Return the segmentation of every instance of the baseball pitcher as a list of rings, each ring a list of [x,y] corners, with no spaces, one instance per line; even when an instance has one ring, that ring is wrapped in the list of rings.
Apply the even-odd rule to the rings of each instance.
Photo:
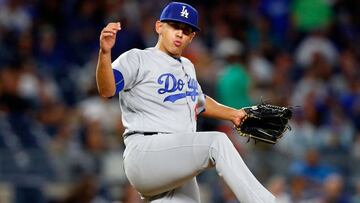
[[[219,132],[196,132],[196,118],[198,114],[209,117],[231,121],[235,126],[239,126],[246,117],[246,112],[242,109],[237,110],[220,104],[204,94],[197,80],[193,64],[186,58],[181,56],[183,51],[191,42],[199,30],[198,23],[198,13],[196,9],[186,3],[171,2],[163,10],[159,19],[155,24],[155,29],[158,35],[158,41],[155,46],[144,50],[132,49],[119,56],[115,61],[111,62],[111,50],[115,43],[116,35],[121,29],[120,22],[110,23],[102,30],[100,37],[100,47],[96,74],[96,78],[99,94],[103,97],[111,97],[118,93],[123,123],[125,127],[124,140],[126,147],[124,153],[124,165],[126,176],[132,185],[147,202],[196,203],[200,202],[199,188],[196,179],[197,175],[208,168],[215,167],[241,203],[275,202],[275,197],[261,185],[247,167],[226,134]]]

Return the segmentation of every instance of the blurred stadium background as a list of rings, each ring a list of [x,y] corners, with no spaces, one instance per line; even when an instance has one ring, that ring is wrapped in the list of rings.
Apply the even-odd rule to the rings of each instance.
[[[186,1],[199,9],[201,30],[184,55],[195,63],[200,84],[207,94],[226,104],[237,108],[258,103],[262,100],[274,104],[296,107],[291,124],[292,130],[274,146],[246,143],[248,139],[237,136],[229,124],[199,117],[199,130],[219,130],[227,132],[247,164],[259,180],[277,196],[282,203],[299,202],[332,202],[337,203],[360,202],[360,57],[360,0],[205,0],[200,1]],[[122,29],[112,53],[114,58],[130,48],[143,48],[155,45],[157,38],[154,31],[154,23],[159,16],[161,9],[169,1],[161,0],[0,0],[0,203],[13,203],[105,203],[110,202],[137,203],[142,202],[127,182],[122,169],[122,154],[124,147],[121,136],[123,130],[117,98],[101,99],[97,94],[94,76],[98,50],[99,33],[104,25],[111,21],[121,21]],[[234,196],[216,174],[213,169],[198,177],[204,203],[236,203]]]

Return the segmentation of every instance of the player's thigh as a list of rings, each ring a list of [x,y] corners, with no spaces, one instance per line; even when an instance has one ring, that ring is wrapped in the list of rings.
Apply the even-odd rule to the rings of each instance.
[[[171,191],[164,196],[158,199],[151,201],[151,203],[200,203],[200,193],[198,185],[195,177],[183,185]]]
[[[197,175],[205,169],[212,166],[209,151],[214,142],[223,142],[228,139],[225,134],[217,132],[203,132],[200,133],[165,134],[150,136],[139,136],[132,139],[130,146],[127,146],[124,163],[125,167],[125,171],[129,180],[135,187],[138,191],[145,195],[153,195],[179,187]]]

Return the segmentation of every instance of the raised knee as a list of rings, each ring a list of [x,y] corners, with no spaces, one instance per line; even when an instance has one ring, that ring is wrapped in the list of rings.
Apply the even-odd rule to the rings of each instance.
[[[232,144],[230,140],[226,134],[222,132],[215,132],[214,135],[214,142],[229,144]]]
[[[222,157],[225,157],[229,155],[230,154],[228,153],[233,151],[230,149],[234,148],[233,144],[232,143],[226,134],[221,132],[217,132],[215,133],[214,134],[212,144],[211,143],[209,154],[210,152],[210,159],[212,163],[213,165],[214,163],[215,166],[219,159],[222,159]]]

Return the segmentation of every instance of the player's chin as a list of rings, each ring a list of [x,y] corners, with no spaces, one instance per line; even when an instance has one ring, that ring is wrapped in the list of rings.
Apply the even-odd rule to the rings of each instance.
[[[183,48],[174,46],[174,48],[173,46],[170,50],[170,53],[174,56],[180,56],[182,52]]]

